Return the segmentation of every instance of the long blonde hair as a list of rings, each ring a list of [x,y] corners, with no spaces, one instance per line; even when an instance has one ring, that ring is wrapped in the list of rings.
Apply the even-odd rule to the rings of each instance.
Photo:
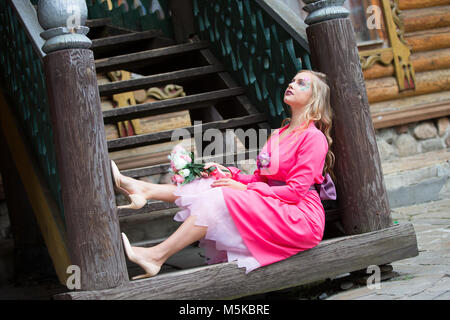
[[[319,72],[308,70],[302,70],[296,74],[307,72],[313,75],[312,80],[312,95],[310,101],[306,104],[304,114],[305,112],[305,122],[303,126],[294,130],[294,131],[303,132],[309,125],[312,121],[316,123],[316,127],[325,135],[328,143],[328,150],[325,161],[323,172],[324,176],[327,172],[333,177],[332,169],[334,165],[335,157],[331,150],[331,146],[333,141],[331,137],[332,119],[332,111],[330,101],[330,89],[327,83],[327,79],[325,74]],[[292,119],[286,118],[281,122],[281,127],[285,126]]]

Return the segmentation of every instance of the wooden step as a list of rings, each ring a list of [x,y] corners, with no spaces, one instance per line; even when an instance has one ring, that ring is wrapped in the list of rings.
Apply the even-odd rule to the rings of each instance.
[[[103,18],[93,19],[86,20],[85,26],[86,26],[90,28],[102,27],[104,26],[111,25],[112,23],[112,19],[108,17],[107,18]]]
[[[442,6],[419,9],[414,9],[402,11],[400,17],[404,23],[405,32],[411,32],[423,30],[433,29],[437,28],[450,27],[450,5]]]
[[[107,141],[109,151],[116,151],[136,147],[158,143],[171,141],[172,134],[175,130],[169,130],[160,132],[127,137]],[[262,113],[258,113],[241,117],[205,123],[201,125],[192,126],[178,129],[184,129],[192,135],[198,130],[202,132],[208,129],[217,129],[221,130],[255,125],[258,123],[267,121],[266,115]]]
[[[112,82],[99,85],[99,92],[101,96],[109,96],[114,94],[142,89],[147,89],[154,86],[161,86],[169,84],[176,84],[181,85],[189,81],[208,75],[220,72],[224,70],[224,66],[220,64],[215,65],[204,66],[158,74],[146,76],[139,78],[129,80]]]
[[[178,111],[204,107],[212,104],[215,102],[226,99],[245,94],[245,89],[241,87],[217,90],[205,93],[195,94],[183,97],[179,97],[165,100],[161,100],[137,105],[109,110],[103,112],[103,116],[105,124],[131,119]]]
[[[91,49],[96,50],[102,48],[110,47],[121,44],[152,39],[159,36],[162,36],[163,34],[161,30],[147,30],[149,31],[137,32],[113,36],[97,39],[92,40],[92,44]]]
[[[399,0],[399,10],[417,9],[438,6],[450,5],[450,0]]]
[[[162,58],[173,57],[186,53],[207,48],[210,42],[204,41],[196,43],[189,43],[176,45],[133,53],[118,56],[95,60],[96,72],[105,72],[115,70],[121,70],[131,66],[135,66],[137,63],[149,65],[153,63],[160,63]]]
[[[377,102],[399,99],[407,97],[416,96],[437,92],[441,92],[450,90],[450,69],[442,69],[444,70],[439,70],[416,73],[416,86],[415,90],[407,90],[400,92],[399,91],[396,78],[392,77],[388,77],[370,80],[366,80],[366,88],[369,101],[370,104]]]
[[[446,48],[437,50],[413,53],[411,56],[411,60],[415,73],[421,72],[450,68],[450,48]],[[365,80],[374,79],[384,77],[393,76],[395,72],[393,64],[386,66],[379,64],[374,64],[371,68],[364,70],[364,76]]]
[[[444,27],[446,28],[441,28],[429,30],[413,32],[409,33],[405,35],[405,39],[407,43],[411,48],[413,52],[418,52],[434,50],[446,48],[450,48],[450,27]]]
[[[321,241],[316,247],[299,253],[289,258],[267,266],[262,267],[246,274],[245,269],[237,267],[236,262],[222,263],[182,270],[159,275],[151,278],[130,282],[120,287],[109,289],[90,291],[71,291],[61,294],[55,295],[53,299],[142,299],[230,299],[260,293],[288,288],[335,277],[342,274],[366,268],[371,265],[381,265],[408,258],[418,255],[417,241],[413,225],[408,222],[372,232],[356,235],[340,237]]]

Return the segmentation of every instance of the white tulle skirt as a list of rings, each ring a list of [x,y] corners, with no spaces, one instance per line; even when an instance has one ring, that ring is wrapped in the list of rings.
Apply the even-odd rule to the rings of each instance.
[[[200,247],[204,248],[207,261],[208,264],[236,261],[239,267],[245,267],[247,273],[261,266],[259,262],[254,258],[243,241],[241,236],[226,206],[222,191],[222,187],[211,187],[211,183],[215,180],[212,178],[200,178],[184,185],[178,185],[173,194],[179,197],[174,203],[182,209],[173,217],[177,221],[184,221],[190,216],[196,216],[195,225],[207,227],[207,232],[205,238],[200,241]]]

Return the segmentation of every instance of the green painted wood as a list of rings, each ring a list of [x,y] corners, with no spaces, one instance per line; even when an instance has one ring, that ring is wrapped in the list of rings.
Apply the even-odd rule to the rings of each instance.
[[[288,115],[289,111],[283,100],[284,92],[289,82],[298,70],[311,69],[311,64],[307,50],[299,43],[291,37],[287,31],[267,12],[256,1],[244,0],[219,0],[215,1],[201,0],[193,0],[194,14],[197,31],[201,39],[210,41],[212,50],[226,66],[240,84],[247,87],[250,100],[263,112],[267,115],[271,126],[278,127],[283,119]]]
[[[168,4],[167,0],[158,0],[159,3],[162,9],[162,12],[158,11],[152,13],[151,10],[152,1],[157,1],[155,0],[140,0],[140,4],[136,7],[134,7],[134,0],[127,0],[118,5],[118,0],[112,0],[113,9],[109,10],[106,1],[102,2],[99,0],[87,0],[88,14],[88,19],[95,19],[108,17],[112,19],[112,24],[116,26],[138,31],[144,31],[152,29],[158,29],[162,30],[163,34],[169,38],[173,38],[173,34],[172,19],[169,13]]]
[[[26,134],[35,156],[53,196],[59,206],[60,211],[63,216],[63,210],[61,196],[61,187],[57,168],[53,137],[53,132],[50,117],[46,86],[42,63],[39,57],[35,52],[31,43],[13,8],[7,0],[0,8],[0,75],[2,84],[9,96],[13,99],[15,112]]]

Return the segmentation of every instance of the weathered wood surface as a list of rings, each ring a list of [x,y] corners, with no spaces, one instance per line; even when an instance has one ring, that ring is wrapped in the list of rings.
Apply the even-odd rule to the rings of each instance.
[[[430,7],[446,5],[450,5],[450,0],[399,0],[399,9],[401,10],[414,9]]]
[[[300,253],[277,263],[257,269],[247,274],[243,268],[238,268],[234,262],[206,266],[159,275],[155,277],[131,282],[123,287],[96,291],[69,292],[53,296],[57,299],[176,299],[231,299],[305,284],[320,280],[337,276],[341,274],[366,268],[370,265],[381,265],[416,256],[418,252],[416,236],[412,224],[403,224],[368,233],[325,240],[314,248]]]
[[[162,35],[162,31],[158,30],[150,30],[146,31],[118,35],[92,40],[92,44],[91,49],[95,50],[100,48],[114,46],[120,44],[138,41],[148,40]]]
[[[385,228],[391,225],[390,210],[382,172],[380,159],[373,126],[353,28],[350,18],[329,20],[311,25],[307,29],[308,38],[311,52],[312,66],[327,75],[331,91],[331,103],[334,115],[333,120],[333,149],[336,159],[334,172],[336,176],[337,194],[342,221],[346,234],[358,234]]]
[[[409,32],[422,30],[426,30],[435,28],[450,27],[450,5],[446,5],[448,6],[443,6],[426,8],[416,9],[403,11],[400,16],[404,24],[405,32]]]
[[[376,79],[366,81],[367,95],[370,103],[406,98],[407,97],[416,96],[450,90],[450,69],[445,69],[441,70],[438,70],[416,73],[416,86],[415,90],[407,90],[400,92],[397,83],[396,78],[392,77],[387,77]]]
[[[161,63],[163,58],[173,57],[190,52],[203,49],[209,46],[209,42],[205,41],[202,41],[197,43],[187,43],[160,48],[142,51],[140,52],[127,54],[106,58],[96,60],[95,64],[97,72],[102,72],[114,70],[124,69],[128,67],[133,66],[138,62],[146,61],[146,65],[150,65],[154,62],[150,61],[153,59],[155,63]]]
[[[408,33],[405,37],[406,42],[411,48],[411,52],[419,52],[433,50],[441,49],[450,47],[450,27],[447,27],[430,30],[420,31]]]
[[[220,65],[215,65],[198,67],[158,74],[156,75],[152,75],[125,81],[121,81],[103,84],[99,86],[99,91],[102,96],[123,92],[137,90],[154,86],[160,86],[175,83],[173,84],[182,85],[186,82],[194,80],[207,75],[219,72],[224,70],[224,66],[219,64]]]
[[[68,245],[72,262],[81,268],[81,287],[87,290],[116,287],[127,282],[128,278],[124,255],[121,244],[121,240],[111,176],[107,147],[94,66],[94,58],[91,50],[74,49],[57,51],[47,55],[44,60],[47,88],[56,149],[56,156],[61,184],[61,191],[67,230]]]
[[[411,55],[411,61],[416,74],[421,72],[428,71],[450,68],[450,48],[446,48],[444,49],[436,50],[424,52],[418,52]],[[379,64],[374,64],[373,66],[365,70],[364,71],[364,78],[367,80],[390,76],[394,76],[394,66],[391,64],[386,66]]]
[[[146,134],[116,139],[108,141],[108,151],[116,151],[128,148],[171,141],[173,130],[168,130],[155,133]],[[254,114],[252,115],[217,121],[192,126],[185,128],[181,128],[187,133],[193,135],[196,130],[203,132],[209,129],[216,129],[221,130],[242,127],[249,125],[253,125],[266,120],[265,114]]]
[[[196,94],[164,100],[157,101],[153,101],[149,103],[140,104],[123,108],[109,110],[103,112],[104,122],[106,123],[110,123],[122,120],[139,117],[144,117],[189,109],[205,107],[212,104],[217,101],[245,94],[245,89],[241,87],[237,87],[235,88],[216,90],[204,93]]]

